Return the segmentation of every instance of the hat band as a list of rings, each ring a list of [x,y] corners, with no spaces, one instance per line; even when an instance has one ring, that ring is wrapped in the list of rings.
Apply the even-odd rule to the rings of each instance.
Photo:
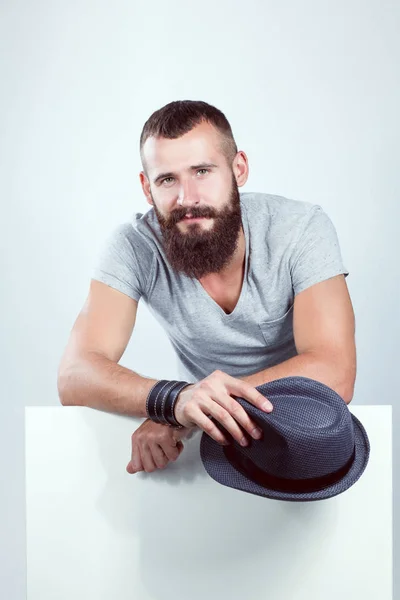
[[[355,459],[355,446],[349,459],[342,468],[336,471],[323,476],[313,478],[301,479],[294,479],[282,478],[266,473],[261,469],[250,459],[238,451],[233,444],[222,447],[226,457],[233,467],[234,467],[246,477],[258,484],[269,489],[273,489],[277,491],[292,493],[303,493],[319,491],[341,480],[349,471]]]

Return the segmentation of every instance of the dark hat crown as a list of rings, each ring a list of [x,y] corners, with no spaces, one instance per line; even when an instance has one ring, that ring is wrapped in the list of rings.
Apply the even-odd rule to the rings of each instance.
[[[355,436],[351,414],[344,400],[332,389],[323,384],[307,378],[293,377],[281,380],[274,390],[274,382],[258,386],[257,390],[270,399],[273,405],[273,412],[265,413],[241,397],[236,399],[264,433],[261,440],[251,440],[247,447],[242,447],[228,434],[231,442],[235,447],[235,452],[251,460],[256,467],[268,475],[285,479],[310,479],[328,476],[343,468],[351,460],[355,443]],[[294,387],[293,379],[297,380]]]

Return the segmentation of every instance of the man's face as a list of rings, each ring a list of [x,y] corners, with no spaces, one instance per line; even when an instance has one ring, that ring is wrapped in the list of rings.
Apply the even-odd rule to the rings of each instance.
[[[240,195],[237,183],[232,169],[220,148],[220,140],[218,132],[209,123],[203,123],[180,138],[172,140],[164,138],[149,138],[143,147],[149,180],[148,191],[162,232],[166,256],[172,267],[177,271],[199,279],[207,274],[219,272],[230,260],[237,246],[241,223]]]

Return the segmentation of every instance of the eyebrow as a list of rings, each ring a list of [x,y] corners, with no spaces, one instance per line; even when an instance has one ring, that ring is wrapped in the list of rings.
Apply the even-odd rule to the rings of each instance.
[[[200,164],[189,167],[189,171],[193,171],[206,168],[218,168],[218,165],[217,165],[213,163],[200,163]],[[157,184],[161,179],[169,177],[174,177],[176,173],[170,172],[163,172],[165,173],[160,173],[153,181],[154,184]]]

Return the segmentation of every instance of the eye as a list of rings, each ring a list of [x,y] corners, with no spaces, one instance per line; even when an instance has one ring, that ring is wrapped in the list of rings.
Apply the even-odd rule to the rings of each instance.
[[[160,181],[160,184],[163,185],[164,183],[174,179],[173,177],[166,177]],[[210,170],[206,168],[202,168],[197,170],[197,173],[203,172],[208,173]]]

